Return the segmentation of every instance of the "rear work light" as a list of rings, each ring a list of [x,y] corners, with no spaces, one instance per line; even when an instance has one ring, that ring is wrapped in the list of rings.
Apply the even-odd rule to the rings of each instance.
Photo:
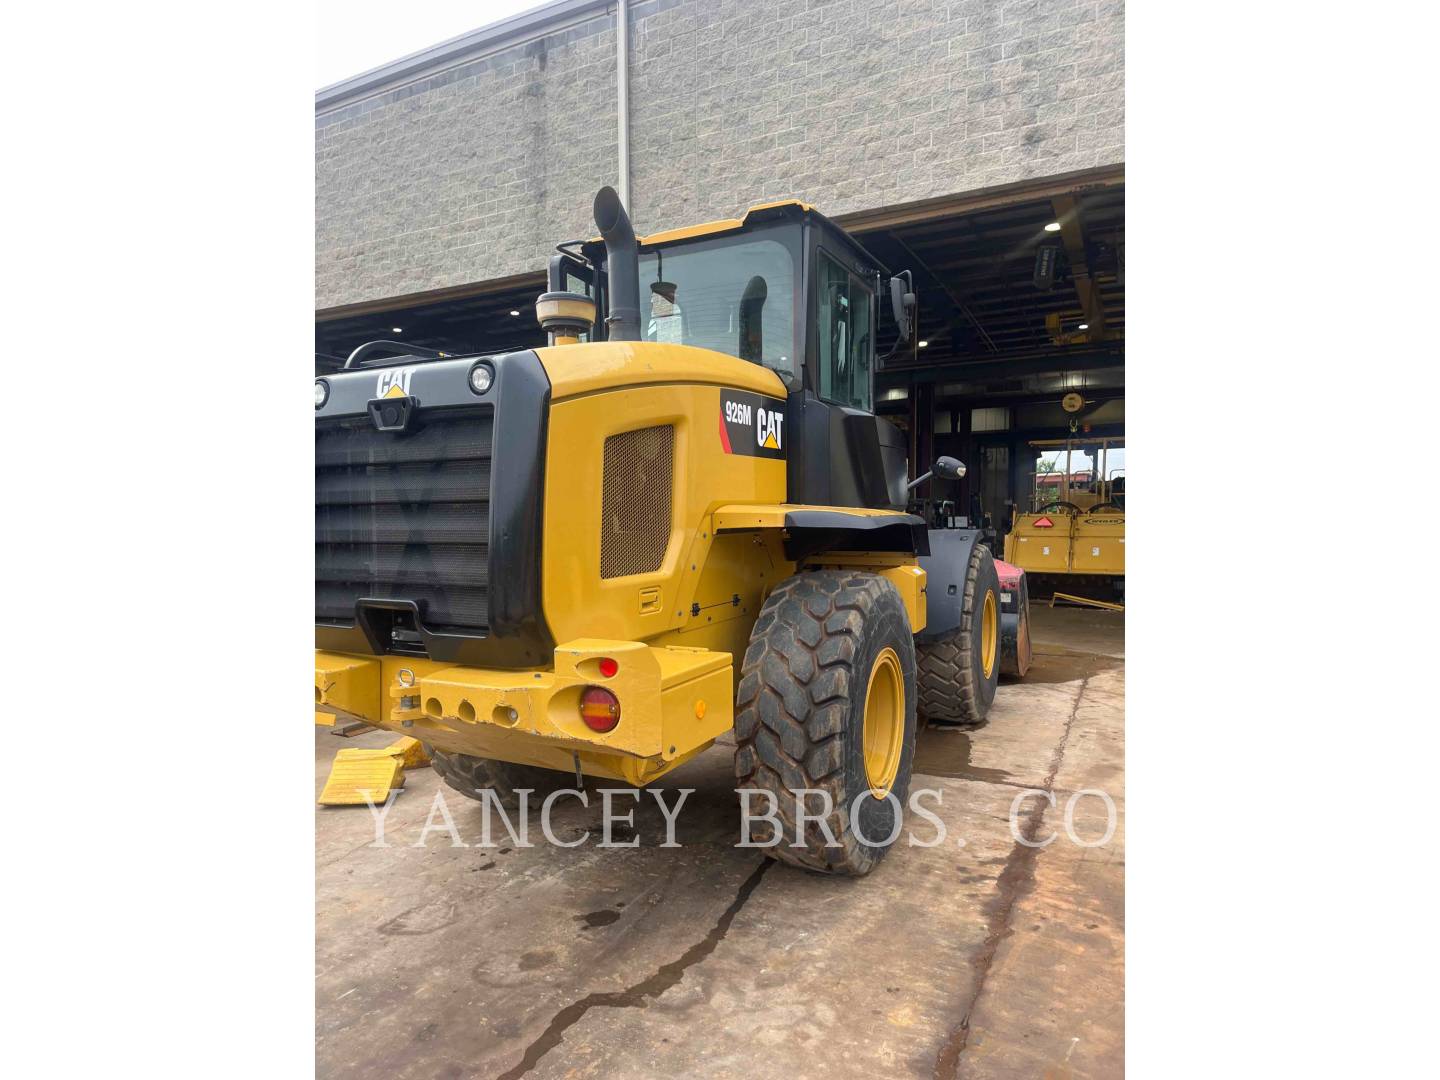
[[[583,691],[580,701],[580,713],[585,724],[594,731],[601,733],[612,731],[618,724],[620,717],[620,705],[615,695],[608,690],[598,687],[590,686]]]

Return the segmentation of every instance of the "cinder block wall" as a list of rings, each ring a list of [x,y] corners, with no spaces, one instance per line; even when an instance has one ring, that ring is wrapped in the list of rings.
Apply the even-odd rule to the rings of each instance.
[[[632,212],[641,233],[734,214],[751,203],[793,195],[836,215],[1123,161],[1123,2],[1112,0],[650,0],[631,5]],[[597,186],[616,182],[615,16],[601,12],[584,23],[317,117],[316,306],[322,308],[430,290],[540,270],[556,241],[590,235],[589,204]]]

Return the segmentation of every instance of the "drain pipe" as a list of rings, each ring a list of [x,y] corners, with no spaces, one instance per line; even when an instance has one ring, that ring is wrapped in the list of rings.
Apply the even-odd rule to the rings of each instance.
[[[628,0],[617,0],[616,13],[618,149],[618,192],[621,203],[628,211],[631,205],[630,192],[629,105],[628,78]]]

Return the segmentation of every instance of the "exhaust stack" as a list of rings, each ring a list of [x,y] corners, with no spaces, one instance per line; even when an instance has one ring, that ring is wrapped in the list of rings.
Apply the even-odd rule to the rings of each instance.
[[[605,185],[596,195],[593,207],[594,220],[605,243],[609,291],[609,312],[606,319],[607,337],[611,340],[641,341],[638,244],[629,218],[615,190]]]

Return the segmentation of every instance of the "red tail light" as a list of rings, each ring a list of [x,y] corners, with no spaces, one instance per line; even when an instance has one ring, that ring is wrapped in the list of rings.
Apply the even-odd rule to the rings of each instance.
[[[618,662],[612,658],[605,657],[598,660],[598,669],[602,677],[609,678],[614,677],[618,672]]]
[[[585,724],[591,729],[600,733],[609,732],[617,726],[620,718],[620,705],[615,695],[606,689],[591,686],[583,691],[580,702],[580,713]]]

